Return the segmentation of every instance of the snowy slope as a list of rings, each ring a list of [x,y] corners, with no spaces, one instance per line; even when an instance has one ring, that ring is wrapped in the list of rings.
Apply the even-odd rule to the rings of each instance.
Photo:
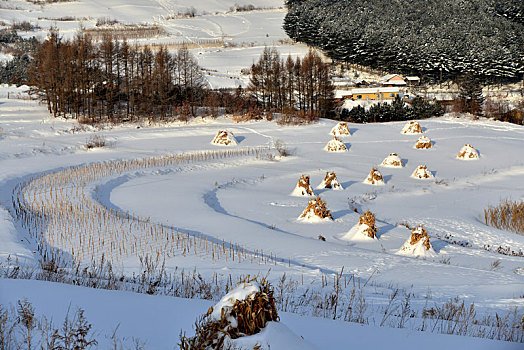
[[[73,312],[78,307],[84,309],[87,320],[92,324],[100,348],[107,348],[112,345],[110,337],[115,329],[117,337],[124,339],[124,344],[131,345],[134,337],[143,341],[147,349],[163,349],[172,348],[178,341],[179,332],[183,330],[189,335],[194,334],[190,325],[214,303],[208,301],[138,294],[92,289],[39,281],[13,280],[0,280],[0,305],[15,305],[18,300],[25,298],[33,304],[37,315],[45,315],[59,325],[66,315],[68,308]],[[319,318],[303,317],[288,313],[280,313],[282,325],[274,325],[259,335],[252,337],[249,342],[258,342],[265,349],[283,349],[306,349],[309,342],[314,349],[340,349],[350,345],[356,348],[400,348],[408,350],[420,349],[420,344],[424,344],[424,349],[439,350],[446,347],[451,348],[487,350],[506,350],[519,349],[519,344],[473,338],[428,333],[361,325]]]

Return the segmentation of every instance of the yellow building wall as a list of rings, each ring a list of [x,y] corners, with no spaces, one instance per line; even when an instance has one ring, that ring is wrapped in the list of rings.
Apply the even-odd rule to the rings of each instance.
[[[352,99],[354,100],[369,100],[388,99],[394,99],[398,94],[397,92],[394,92],[390,93],[368,93],[358,94],[358,95],[362,95],[362,99],[358,99],[356,95],[352,95]],[[393,98],[392,96],[391,98],[390,94],[394,94]],[[378,98],[377,95],[381,95]]]

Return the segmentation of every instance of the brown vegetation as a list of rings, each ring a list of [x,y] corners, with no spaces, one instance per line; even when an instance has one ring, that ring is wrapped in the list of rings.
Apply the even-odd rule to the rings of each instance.
[[[521,234],[524,234],[524,201],[512,201],[507,199],[502,201],[496,206],[490,206],[484,210],[485,223],[487,225]]]
[[[302,192],[302,194],[306,194],[311,196],[314,195],[310,184],[310,180],[309,176],[305,175],[301,175],[301,176],[298,181],[297,186],[297,188],[301,190]]]
[[[425,229],[420,225],[417,226],[417,227],[413,229],[410,238],[410,242],[408,244],[413,245],[417,244],[420,240],[424,239],[423,245],[427,251],[431,248],[429,235],[428,237],[427,232],[427,230]]]
[[[333,219],[332,215],[326,204],[320,197],[315,197],[317,198],[310,199],[307,206],[304,210],[302,214],[301,213],[300,218],[307,218],[310,213],[311,213],[315,214],[313,215],[322,219],[328,218]]]
[[[359,225],[365,224],[369,227],[364,230],[364,231],[367,235],[367,236],[371,238],[375,238],[376,236],[377,231],[378,231],[375,225],[375,219],[376,221],[375,215],[368,210],[366,212],[362,214],[359,218]]]
[[[324,188],[330,188],[328,189],[334,188],[338,188],[342,186],[338,183],[338,182],[336,174],[333,172],[326,172],[326,174],[324,180],[323,178]]]
[[[431,141],[428,137],[424,136],[422,136],[418,139],[417,140],[415,146],[416,149],[428,149],[432,147],[432,145]]]
[[[381,174],[378,170],[377,168],[372,168],[367,178],[366,177],[366,182],[373,184],[383,183],[383,178]]]
[[[402,133],[407,134],[421,133],[423,132],[422,128],[418,122],[414,121],[409,121],[404,127],[402,130]]]
[[[222,309],[220,320],[214,320],[210,317],[213,308],[210,309],[204,318],[196,322],[195,332],[195,336],[189,337],[181,336],[181,343],[178,344],[181,350],[225,349],[225,342],[228,338],[234,339],[259,333],[266,325],[270,321],[277,321],[279,320],[272,286],[265,279],[261,279],[259,284],[260,290],[254,295],[243,300],[236,300],[234,304],[230,310]],[[235,319],[237,324],[236,326],[231,323],[231,317]],[[249,279],[241,283],[253,282]]]
[[[340,139],[335,136],[334,136],[332,140],[328,142],[325,148],[326,151],[331,152],[340,152],[348,150],[344,143]]]
[[[331,112],[334,87],[331,82],[328,64],[324,63],[321,57],[316,51],[310,50],[305,57],[294,60],[289,56],[285,61],[281,59],[277,50],[266,47],[258,62],[252,65],[250,79],[249,90],[256,100],[260,102],[264,109],[274,108],[281,113],[286,109],[296,109],[306,112],[313,112],[317,115],[324,117]]]
[[[474,147],[470,144],[465,144],[461,149],[458,154],[457,157],[459,159],[478,159],[478,154]]]

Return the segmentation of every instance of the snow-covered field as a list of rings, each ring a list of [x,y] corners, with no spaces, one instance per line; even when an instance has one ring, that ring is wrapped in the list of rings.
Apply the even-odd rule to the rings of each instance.
[[[42,227],[40,236],[31,237],[14,214],[12,198],[16,185],[76,166],[90,169],[91,165],[109,161],[119,162],[196,151],[224,151],[273,146],[278,139],[293,153],[290,157],[239,156],[169,165],[153,165],[97,176],[84,184],[84,198],[74,191],[80,179],[71,177],[59,182],[73,204],[83,198],[95,206],[90,209],[114,216],[129,212],[128,229],[116,229],[124,238],[117,243],[127,250],[110,257],[116,270],[127,275],[140,271],[139,257],[160,252],[165,255],[167,271],[197,269],[205,278],[217,273],[222,276],[260,273],[276,280],[285,272],[288,277],[312,286],[344,268],[345,276],[371,281],[368,298],[375,305],[386,304],[389,293],[397,287],[412,291],[414,304],[441,303],[456,297],[475,304],[480,312],[506,312],[509,307],[524,307],[523,257],[502,255],[494,251],[499,246],[517,252],[524,250],[524,236],[488,227],[483,222],[483,210],[505,198],[524,199],[524,129],[520,126],[497,122],[444,117],[421,121],[424,133],[434,142],[431,149],[414,149],[418,135],[400,134],[405,123],[349,124],[352,136],[341,136],[348,152],[327,152],[323,148],[331,138],[330,131],[337,122],[324,120],[309,126],[282,127],[273,122],[262,121],[237,124],[228,119],[197,119],[188,124],[107,126],[99,128],[81,126],[71,120],[51,119],[44,106],[33,101],[13,98],[25,96],[23,90],[5,86],[0,89],[0,216],[0,258],[16,257],[20,263],[31,265],[40,258],[36,252],[39,239],[47,240],[50,249],[63,252],[63,258],[71,259],[71,248],[86,245],[86,233],[80,228],[69,232],[65,240],[57,238],[58,226]],[[334,171],[344,190],[314,189],[330,209],[334,219],[312,224],[298,220],[309,198],[290,196],[301,174],[309,175],[313,189],[322,182],[327,171]],[[154,232],[181,232],[189,237],[199,236],[199,243],[186,251],[153,235],[142,245],[133,247],[133,237],[141,237],[135,223],[146,220]],[[436,255],[420,258],[398,253],[412,232],[404,226],[425,226]],[[348,241],[343,237],[359,221],[359,214],[369,209],[377,216],[377,239]],[[219,129],[232,131],[238,143],[231,147],[210,144]],[[456,155],[465,143],[473,145],[481,157],[477,160],[459,160]],[[381,172],[385,185],[375,187],[362,182],[374,166]],[[416,166],[426,164],[434,176],[432,180],[420,180],[410,177]],[[102,251],[87,249],[81,257],[76,250],[76,259],[86,263],[110,249],[102,242]],[[398,154],[405,166],[400,168],[380,167],[382,160],[394,152]],[[85,143],[93,135],[105,137],[108,147],[86,150]],[[235,260],[212,249],[224,243],[233,245]],[[112,242],[112,233],[90,227],[90,236],[99,235]],[[74,209],[61,216],[75,228],[77,213]],[[200,309],[187,317],[186,331],[195,315],[204,313],[207,304],[196,303]],[[316,343],[307,328],[295,328],[295,332]],[[22,288],[16,282],[2,281],[3,289]],[[1,302],[14,302],[12,295]],[[49,188],[41,188],[45,196],[49,194]],[[90,305],[78,303],[89,311]],[[59,205],[51,200],[46,206]],[[20,298],[26,293],[13,292]]]
[[[334,275],[343,271],[345,294],[357,283],[366,300],[368,326],[281,312],[282,326],[271,326],[254,342],[270,341],[271,349],[314,348],[322,349],[403,347],[409,348],[517,349],[520,344],[415,331],[417,316],[402,330],[378,327],[390,295],[398,288],[410,298],[414,310],[440,305],[456,297],[475,306],[478,314],[503,314],[516,306],[520,316],[524,307],[524,236],[484,225],[484,209],[504,199],[524,200],[524,127],[505,123],[447,116],[421,121],[424,134],[432,141],[431,149],[415,149],[420,134],[400,134],[405,123],[349,124],[351,135],[338,136],[347,150],[333,153],[324,150],[336,121],[322,120],[313,125],[285,127],[267,121],[236,123],[226,118],[196,120],[165,125],[84,126],[72,120],[50,118],[45,106],[29,99],[24,88],[1,86],[0,97],[0,264],[15,260],[31,269],[41,258],[39,251],[51,252],[63,260],[87,264],[104,256],[116,273],[128,276],[141,273],[145,256],[164,263],[169,274],[195,270],[205,278],[235,279],[244,274],[268,276],[275,286],[283,275],[302,293],[332,286]],[[51,26],[57,26],[64,38],[72,38],[80,27],[94,29],[98,20],[117,20],[119,29],[128,25],[159,26],[161,34],[137,40],[137,44],[189,45],[212,88],[246,86],[249,78],[240,72],[256,61],[265,46],[275,46],[283,57],[305,55],[307,46],[290,43],[281,26],[285,13],[282,0],[154,0],[78,1],[41,5],[22,0],[0,1],[0,22],[28,21],[41,27],[21,35],[44,37]],[[101,349],[111,345],[111,330],[118,326],[118,335],[131,343],[134,336],[146,342],[147,348],[162,349],[175,346],[181,329],[191,334],[192,324],[213,302],[89,289],[37,281],[0,279],[0,304],[13,305],[25,296],[42,313],[60,323],[69,305],[82,307],[97,333]],[[301,175],[309,176],[314,193],[324,199],[333,219],[299,220],[310,198],[291,195]],[[417,257],[402,248],[416,225],[426,228],[432,247],[431,254]],[[363,236],[358,217],[368,209],[376,216],[377,236],[373,239]],[[211,143],[219,130],[232,131],[238,144],[220,147]],[[335,172],[342,189],[317,188],[328,172]],[[456,159],[464,144],[471,144],[480,154],[477,160]],[[384,185],[373,186],[363,182],[375,167],[383,177]],[[385,167],[380,164],[391,153],[399,154],[403,167]],[[419,165],[426,165],[433,178],[422,180],[410,176]],[[86,143],[95,136],[105,139],[106,147],[87,150]],[[232,6],[253,4],[256,10],[244,12],[230,11]],[[292,155],[280,158],[274,146],[282,143]],[[320,316],[323,310],[304,306],[300,312]],[[21,215],[19,204],[30,210]],[[12,56],[0,54],[1,62]]]

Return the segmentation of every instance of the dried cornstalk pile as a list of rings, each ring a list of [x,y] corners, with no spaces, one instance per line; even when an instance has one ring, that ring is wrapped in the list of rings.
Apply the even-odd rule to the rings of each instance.
[[[212,141],[212,144],[229,146],[230,145],[236,145],[237,143],[235,138],[232,132],[230,132],[223,130],[219,130],[216,135]]]
[[[38,251],[44,258],[66,263],[89,263],[104,258],[111,262],[121,262],[124,258],[148,255],[154,258],[192,255],[215,260],[249,261],[253,263],[276,263],[277,259],[274,255],[257,250],[252,251],[231,242],[220,241],[200,234],[193,235],[175,230],[169,226],[153,222],[148,218],[131,213],[106,208],[91,197],[90,193],[94,187],[93,182],[108,177],[113,177],[128,172],[158,167],[178,166],[194,162],[219,160],[232,157],[260,156],[264,149],[257,148],[221,151],[207,151],[140,159],[113,161],[69,168],[37,177],[18,184],[13,191],[12,199],[17,219],[36,242]]]
[[[333,219],[332,215],[327,207],[326,203],[319,197],[309,199],[307,207],[304,210],[300,217],[301,218],[306,218],[309,214],[313,214],[313,215],[322,219],[328,218]]]
[[[372,168],[372,169],[367,177],[365,181],[366,183],[375,185],[379,184],[383,184],[383,178],[380,172],[376,168]]]
[[[478,152],[476,150],[471,144],[465,144],[461,149],[458,154],[457,157],[458,159],[469,160],[474,160],[479,158]]]
[[[351,134],[350,130],[346,122],[340,122],[334,127],[333,127],[330,133],[331,134],[335,136],[341,136],[346,135],[350,136]]]
[[[366,212],[362,214],[359,218],[359,225],[363,225],[364,224],[368,226],[364,231],[367,235],[367,236],[371,238],[375,238],[376,236],[377,231],[378,231],[375,225],[375,221],[376,219],[373,213],[371,213],[368,209]]]
[[[524,233],[524,201],[518,201],[502,200],[498,206],[490,206],[484,210],[485,222],[488,225],[501,229],[507,230],[521,234]]]
[[[301,176],[298,181],[297,184],[296,188],[294,192],[295,194],[304,195],[310,195],[310,196],[314,195],[313,191],[310,185],[310,180],[309,176],[305,175],[301,175]]]
[[[417,139],[415,146],[416,149],[428,149],[432,147],[432,145],[431,140],[427,137],[423,135]]]
[[[425,229],[420,225],[415,228],[412,231],[409,244],[414,245],[420,241],[420,240],[424,239],[423,245],[426,250],[429,250],[431,247],[430,243],[430,239],[427,233],[426,229]]]
[[[404,167],[404,165],[401,159],[397,153],[390,153],[388,157],[385,158],[381,164],[382,166],[391,167]]]
[[[224,349],[225,341],[227,338],[234,339],[259,333],[266,325],[269,321],[279,321],[279,317],[276,308],[274,294],[272,287],[264,278],[259,282],[260,290],[255,295],[244,300],[237,300],[231,308],[221,310],[220,320],[215,320],[210,317],[214,308],[211,308],[203,319],[196,323],[195,336],[190,338],[183,336],[181,338],[180,349],[186,350],[205,349]]]
[[[426,165],[419,165],[414,171],[411,176],[415,178],[422,179],[428,179],[433,178],[433,175],[429,170]]]
[[[342,152],[347,151],[347,147],[345,145],[340,139],[335,136],[334,135],[333,139],[328,142],[325,148],[326,151],[331,152]]]
[[[408,121],[410,122],[406,123],[401,132],[401,133],[406,134],[414,134],[421,133],[423,132],[422,128],[418,122],[414,121]]]
[[[336,174],[333,172],[326,172],[325,178],[324,178],[322,183],[323,187],[324,188],[342,189],[342,187],[338,181]]]

